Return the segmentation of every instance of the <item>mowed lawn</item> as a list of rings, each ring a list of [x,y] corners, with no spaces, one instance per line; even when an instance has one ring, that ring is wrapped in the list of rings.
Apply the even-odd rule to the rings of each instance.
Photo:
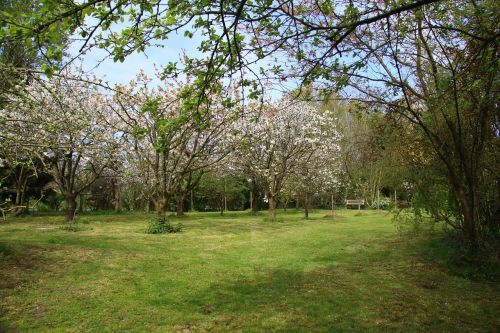
[[[179,234],[145,235],[146,221],[152,216],[145,213],[82,216],[79,232],[62,230],[62,217],[32,217],[0,222],[0,332],[308,332],[498,332],[500,328],[500,288],[493,282],[473,281],[451,274],[445,261],[438,259],[429,239],[439,237],[439,233],[411,238],[399,232],[387,212],[363,211],[359,217],[356,210],[343,210],[337,219],[325,218],[327,211],[316,211],[310,220],[304,220],[301,213],[279,213],[279,221],[270,221],[264,216],[253,216],[246,212],[230,213],[221,218],[217,213],[193,213],[180,220],[186,228]]]

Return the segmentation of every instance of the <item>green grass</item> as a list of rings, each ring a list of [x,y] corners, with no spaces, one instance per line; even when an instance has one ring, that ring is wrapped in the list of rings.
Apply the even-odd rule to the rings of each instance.
[[[359,217],[356,210],[344,211],[338,219],[325,218],[327,211],[313,213],[310,220],[304,220],[301,213],[280,212],[278,221],[268,221],[265,215],[252,215],[247,212],[229,213],[222,217],[215,213],[195,213],[181,220],[185,230],[177,234],[149,235],[144,233],[150,214],[85,215],[75,232],[62,229],[62,216],[12,219],[0,224],[0,331],[39,332],[247,332],[371,332],[492,332],[500,330],[499,287],[494,283],[473,281],[450,274],[445,263],[428,256],[429,240],[440,236],[428,234],[411,239],[397,231],[388,214],[366,210]]]

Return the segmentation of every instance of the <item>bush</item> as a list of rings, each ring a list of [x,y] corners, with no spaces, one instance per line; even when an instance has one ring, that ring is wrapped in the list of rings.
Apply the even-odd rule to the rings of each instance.
[[[53,210],[51,206],[47,203],[43,202],[38,202],[35,208],[36,211],[39,212],[52,212]]]
[[[147,235],[148,234],[153,234],[172,233],[176,233],[181,232],[182,228],[183,228],[182,224],[179,223],[175,225],[171,224],[166,218],[167,217],[155,217],[149,221],[149,224],[146,230]]]
[[[375,209],[379,208],[382,209],[389,209],[393,208],[394,204],[394,202],[392,198],[386,197],[381,197],[378,206],[377,204],[377,200],[374,200],[370,206],[371,209]]]

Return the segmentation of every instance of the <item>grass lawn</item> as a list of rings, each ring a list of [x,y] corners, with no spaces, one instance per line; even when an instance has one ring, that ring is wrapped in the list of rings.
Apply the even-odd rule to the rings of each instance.
[[[230,213],[221,218],[217,213],[194,213],[181,220],[186,229],[181,234],[151,235],[143,233],[150,215],[139,213],[112,215],[89,215],[81,217],[80,232],[61,230],[62,217],[29,217],[0,222],[0,332],[265,332],[269,331],[292,332],[477,332],[500,332],[500,288],[496,283],[473,281],[451,274],[445,262],[434,254],[440,250],[429,241],[440,233],[412,238],[399,233],[389,215],[375,211],[364,211],[359,217],[356,210],[343,210],[337,219],[324,218],[326,211],[316,211],[307,222],[299,212],[280,213],[281,221],[268,221],[264,216],[253,216],[246,212]]]

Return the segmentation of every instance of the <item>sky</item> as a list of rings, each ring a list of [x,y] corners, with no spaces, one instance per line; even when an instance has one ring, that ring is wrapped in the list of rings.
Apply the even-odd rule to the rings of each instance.
[[[127,57],[124,62],[114,62],[112,57],[106,57],[107,54],[104,50],[96,48],[89,50],[86,55],[81,55],[75,63],[82,64],[84,70],[89,71],[99,77],[111,84],[126,84],[135,78],[135,77],[142,68],[146,74],[153,79],[154,83],[159,84],[160,82],[155,77],[155,66],[159,68],[171,61],[178,61],[181,53],[185,52],[191,56],[200,54],[197,48],[200,42],[200,38],[195,36],[193,39],[189,39],[179,34],[172,34],[170,38],[165,42],[165,47],[147,47],[144,54],[135,52]],[[74,41],[70,46],[68,52],[72,58],[77,56],[82,42]]]
[[[182,30],[177,33],[172,33],[168,40],[161,42],[165,47],[147,47],[144,54],[135,52],[125,58],[124,62],[114,62],[112,57],[107,57],[107,52],[101,49],[95,48],[91,49],[85,54],[79,56],[74,64],[81,65],[85,71],[95,75],[112,85],[117,84],[127,84],[134,79],[141,69],[151,78],[153,85],[160,85],[161,81],[155,76],[155,66],[158,69],[172,61],[178,62],[180,54],[185,53],[191,57],[204,55],[197,49],[203,39],[196,31],[191,39],[184,36],[184,31]],[[292,89],[295,85],[291,83],[281,82],[281,87],[269,87],[265,94],[272,99],[279,99],[282,95],[282,90]],[[83,42],[73,36],[73,41],[70,45],[67,51],[71,58],[76,57]],[[253,66],[255,71],[258,72],[258,66]]]

